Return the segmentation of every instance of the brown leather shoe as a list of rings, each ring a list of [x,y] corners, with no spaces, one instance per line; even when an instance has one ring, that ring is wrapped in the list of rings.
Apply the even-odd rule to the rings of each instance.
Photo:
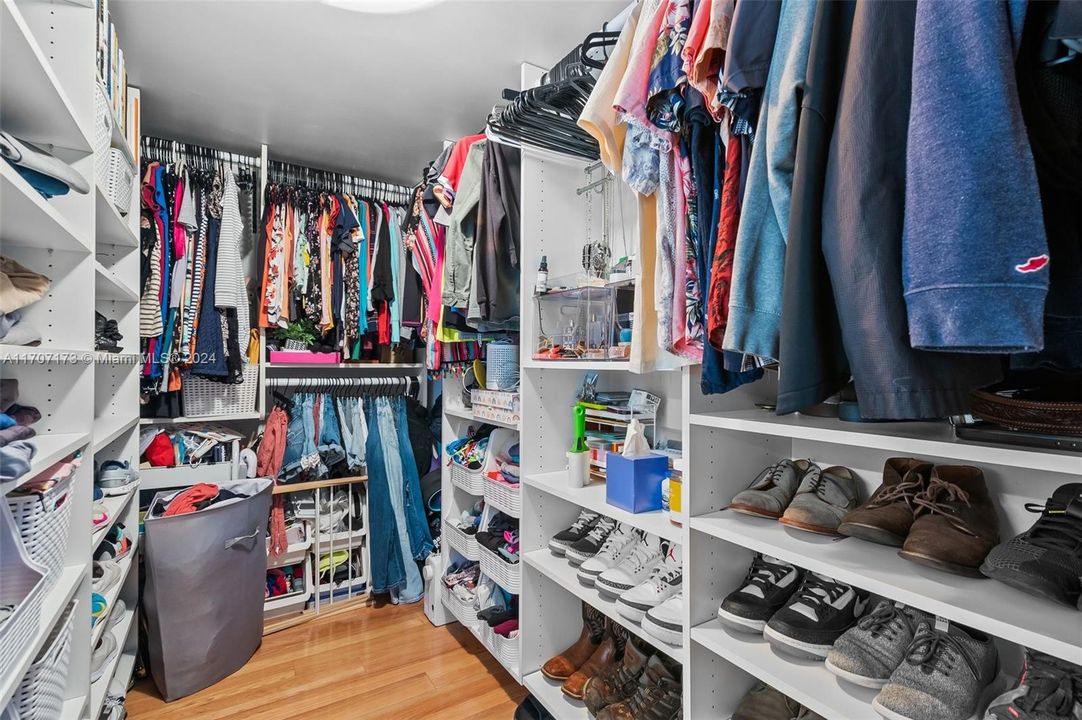
[[[639,649],[634,638],[629,640],[619,663],[592,677],[587,681],[583,689],[583,699],[590,714],[595,715],[605,706],[629,699],[634,694],[648,661],[648,655]]]
[[[759,682],[744,696],[734,713],[731,720],[791,720],[797,717],[801,709],[800,704],[768,685]]]
[[[682,704],[681,684],[672,678],[661,678],[658,682],[650,685],[640,685],[636,694],[626,701],[611,705],[601,710],[597,716],[597,720],[674,720],[681,716]]]
[[[867,502],[846,514],[838,528],[840,534],[894,547],[902,547],[915,519],[914,497],[925,491],[933,468],[932,464],[918,459],[897,457],[888,459],[885,464],[882,483]]]
[[[578,640],[564,651],[546,662],[541,669],[544,676],[554,680],[562,681],[566,680],[593,655],[605,636],[606,618],[601,612],[583,602],[582,610],[583,626]]]
[[[583,699],[584,688],[588,680],[606,670],[612,666],[617,665],[623,654],[629,635],[628,631],[615,623],[609,623],[609,628],[605,637],[590,658],[564,682],[561,689],[567,695],[579,700]]]
[[[974,577],[983,577],[979,569],[986,556],[999,541],[998,518],[981,470],[971,466],[935,466],[927,490],[913,499],[917,509],[917,517],[899,555],[915,562],[953,573]]]

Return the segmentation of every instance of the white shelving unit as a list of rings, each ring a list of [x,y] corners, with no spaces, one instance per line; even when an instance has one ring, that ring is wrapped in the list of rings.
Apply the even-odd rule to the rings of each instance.
[[[44,599],[38,631],[19,656],[14,668],[0,679],[0,707],[7,705],[30,663],[71,602],[75,601],[70,665],[64,677],[62,720],[96,720],[108,687],[123,695],[134,667],[136,646],[137,562],[134,552],[121,563],[125,578],[106,594],[111,603],[122,597],[128,609],[119,624],[91,631],[91,554],[109,526],[118,522],[135,531],[139,509],[131,496],[105,499],[110,521],[94,533],[91,523],[94,466],[107,459],[136,460],[138,416],[138,210],[136,139],[124,138],[117,130],[109,144],[122,148],[134,165],[130,207],[114,208],[105,189],[97,187],[95,165],[103,159],[94,146],[96,21],[93,4],[3,0],[0,4],[0,127],[23,140],[41,144],[83,176],[92,188],[88,194],[70,193],[45,200],[7,162],[0,162],[0,252],[53,280],[45,298],[24,309],[24,321],[41,332],[41,344],[34,347],[0,346],[0,376],[19,381],[19,403],[38,408],[43,418],[34,424],[36,452],[29,473],[0,489],[5,494],[78,450],[83,460],[75,474],[70,497],[71,519],[66,554],[60,574]],[[106,630],[118,633],[122,651],[108,667],[102,681],[90,686],[92,643]],[[117,322],[126,356],[99,354],[94,348],[94,310]]]

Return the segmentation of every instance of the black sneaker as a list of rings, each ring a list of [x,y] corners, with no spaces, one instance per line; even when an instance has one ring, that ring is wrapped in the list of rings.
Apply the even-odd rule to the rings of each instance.
[[[804,572],[793,565],[774,558],[756,554],[740,588],[730,593],[723,601],[718,611],[718,618],[725,625],[734,631],[761,634],[769,619],[784,606],[800,586]]]
[[[565,552],[568,561],[573,565],[579,565],[597,554],[607,538],[613,532],[617,525],[616,521],[602,515],[591,529],[579,540],[570,545]]]
[[[851,627],[863,613],[868,601],[866,593],[813,572],[807,572],[798,591],[792,595],[787,604],[770,618],[764,630],[764,635],[774,649],[805,659],[824,660],[838,637]]]
[[[992,701],[985,716],[989,720],[1076,720],[1082,717],[1082,667],[1027,649],[1024,666],[1016,685]]]
[[[564,556],[569,546],[582,539],[596,524],[601,516],[597,513],[582,508],[578,517],[570,527],[554,535],[547,544],[552,553],[559,556]]]
[[[1031,594],[1038,595],[1074,607],[1082,607],[1082,483],[1071,483],[1058,487],[1045,505],[1025,504],[1028,511],[1041,513],[1041,517],[1026,531],[992,549],[980,569],[984,575]]]

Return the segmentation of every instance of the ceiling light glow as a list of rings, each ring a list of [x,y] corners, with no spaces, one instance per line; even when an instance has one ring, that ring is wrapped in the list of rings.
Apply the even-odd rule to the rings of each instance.
[[[373,14],[398,14],[412,12],[443,2],[443,0],[320,0],[325,4],[352,11]]]

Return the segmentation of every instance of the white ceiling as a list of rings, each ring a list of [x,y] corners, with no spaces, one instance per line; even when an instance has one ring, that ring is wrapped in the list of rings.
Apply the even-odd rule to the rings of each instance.
[[[111,0],[110,4],[132,84],[142,89],[143,133],[257,155],[260,143],[268,143],[272,158],[408,184],[416,183],[425,164],[440,151],[442,140],[478,131],[504,87],[519,87],[519,63],[525,60],[549,68],[587,35],[626,6],[628,0],[454,0],[415,12],[387,15],[359,13],[315,2],[236,0]]]

